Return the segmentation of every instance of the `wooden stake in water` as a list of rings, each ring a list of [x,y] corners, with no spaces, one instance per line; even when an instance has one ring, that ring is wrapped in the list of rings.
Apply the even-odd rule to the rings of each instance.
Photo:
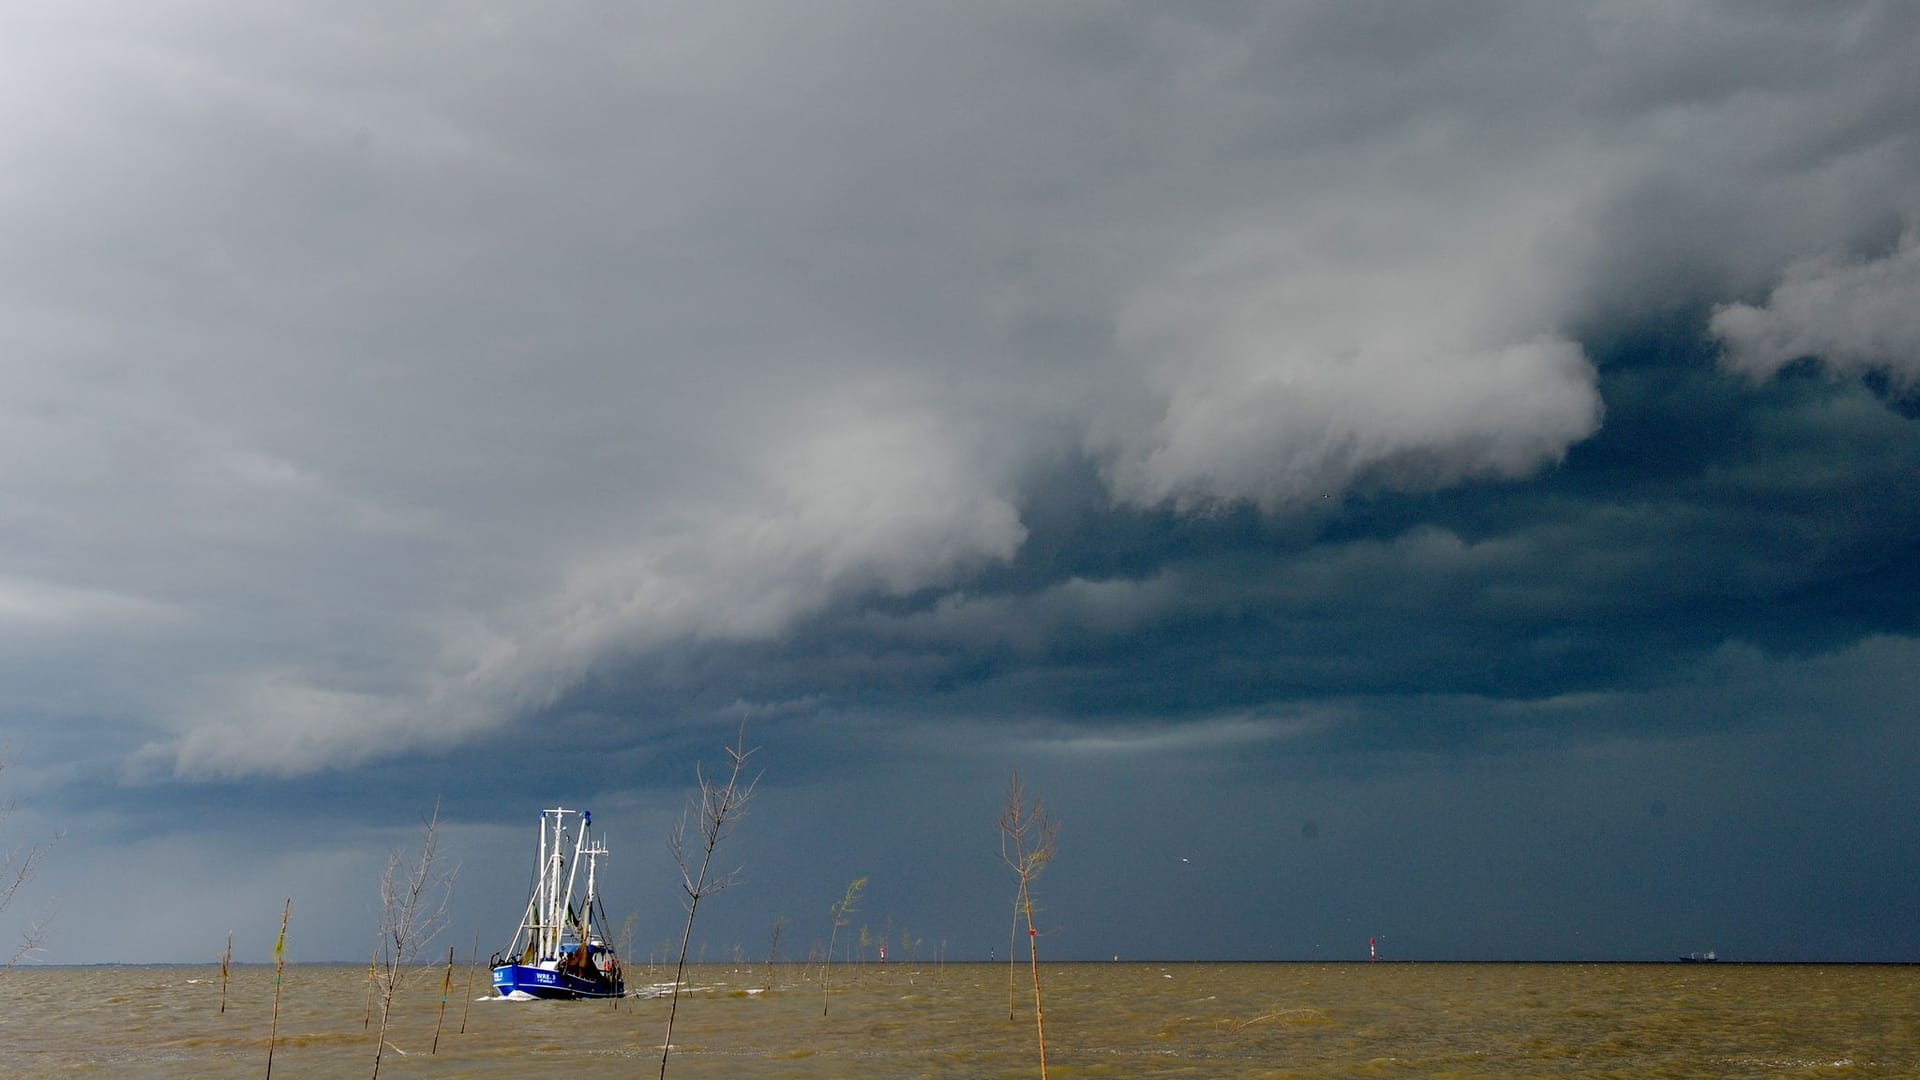
[[[378,978],[377,969],[378,948],[370,954],[370,960],[367,978],[368,982],[368,988],[365,1014],[363,1020],[363,1030],[370,1030],[371,1007],[374,990]]]
[[[443,987],[438,1018],[436,1022],[436,1028],[429,1055],[437,1054],[437,1046],[444,1020],[447,1002],[450,992],[455,950],[450,945],[443,978]]]
[[[276,974],[275,993],[270,1028],[269,1049],[266,1074],[268,1080],[271,1076],[275,1042],[277,1038],[277,1018],[284,972],[284,953],[286,932],[290,914],[291,901],[289,897],[283,908],[282,926],[274,950],[276,962]]]
[[[472,984],[477,964],[477,955],[478,935],[477,930],[474,937],[473,951],[471,958],[465,996],[466,1000],[463,1010],[463,1014],[459,1034],[464,1034],[466,1029],[468,1015],[473,998],[472,993]]]
[[[226,1006],[231,956],[232,931],[230,931],[227,940],[226,948],[221,965],[222,983],[222,995],[220,1009],[220,1013],[224,1014]]]

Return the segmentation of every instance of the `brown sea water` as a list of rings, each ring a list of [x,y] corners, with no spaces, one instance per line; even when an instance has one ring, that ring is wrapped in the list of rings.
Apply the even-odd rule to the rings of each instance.
[[[1049,1075],[1056,1077],[1166,1077],[1679,1078],[1920,1077],[1920,968],[1901,966],[1450,964],[1111,964],[1042,965]],[[817,969],[765,968],[701,967],[680,1002],[669,1076],[759,1078],[989,1078],[1039,1075],[1030,981],[1021,968],[1010,1022],[1005,964],[837,966],[827,1015]],[[0,1077],[265,1077],[276,973],[253,966],[235,969],[222,1014],[218,967],[19,968],[0,979]],[[416,972],[396,1000],[382,1077],[656,1076],[667,1002],[515,1003],[489,999],[482,971],[467,994],[463,967],[441,1018],[441,971]],[[368,980],[364,968],[303,965],[285,970],[273,1057],[276,1078],[370,1076],[375,1042],[366,1014]]]

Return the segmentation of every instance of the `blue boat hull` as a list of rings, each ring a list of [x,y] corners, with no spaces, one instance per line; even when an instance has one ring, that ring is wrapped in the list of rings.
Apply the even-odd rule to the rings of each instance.
[[[496,992],[501,996],[521,1000],[529,999],[572,1000],[590,998],[607,998],[623,996],[623,981],[618,978],[584,978],[557,970],[518,964],[506,964],[493,968],[493,981]]]

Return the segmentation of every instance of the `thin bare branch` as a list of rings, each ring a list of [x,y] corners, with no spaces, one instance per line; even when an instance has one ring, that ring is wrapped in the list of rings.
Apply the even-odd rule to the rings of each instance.
[[[830,906],[832,925],[822,972],[823,978],[823,1017],[827,1015],[830,1004],[830,983],[834,944],[839,929],[849,924],[852,916],[858,909],[859,901],[869,879],[863,876],[850,883],[842,899]]]
[[[393,999],[406,970],[415,963],[421,951],[445,928],[456,868],[436,873],[435,862],[438,856],[438,816],[440,805],[438,800],[425,825],[422,845],[417,858],[410,858],[397,850],[391,852],[381,884],[382,912],[380,932],[380,967],[374,972],[381,999],[382,1023],[376,1048],[373,1076],[376,1080],[387,1044],[386,1037]]]
[[[1034,922],[1034,907],[1031,885],[1053,859],[1057,846],[1058,824],[1051,819],[1038,796],[1029,796],[1016,769],[1012,774],[1006,802],[999,820],[1002,859],[1017,876],[1017,888],[1014,901],[1016,918],[1023,916],[1029,933],[1029,957],[1034,995],[1041,1078],[1047,1075],[1044,1015],[1037,959],[1037,929]]]
[[[698,905],[703,897],[730,887],[738,879],[739,869],[715,876],[711,868],[715,849],[746,813],[762,773],[742,782],[747,762],[758,750],[745,748],[743,726],[734,745],[723,748],[728,758],[727,780],[723,786],[696,764],[697,791],[690,798],[677,827],[669,839],[669,847],[680,871],[688,912],[680,950],[661,1059],[660,1076],[664,1080],[691,934]],[[690,848],[688,840],[692,828],[699,829],[693,840],[698,850]]]
[[[57,833],[51,840],[0,852],[0,912],[5,912],[14,902],[19,892],[34,876],[48,851],[61,837]],[[40,949],[44,942],[52,910],[50,904],[46,912],[30,920],[21,932],[21,939],[0,965],[0,976],[4,974],[24,959]],[[10,801],[0,805],[0,827],[4,826],[14,810],[14,804]],[[10,765],[8,761],[0,758],[0,774]]]

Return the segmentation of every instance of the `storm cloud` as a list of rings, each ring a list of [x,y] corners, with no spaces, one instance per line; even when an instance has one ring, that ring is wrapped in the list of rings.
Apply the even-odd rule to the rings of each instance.
[[[652,837],[692,775],[743,720],[766,752],[771,823],[749,849],[786,893],[823,896],[863,873],[904,921],[966,923],[921,885],[930,866],[991,851],[996,789],[1018,763],[1078,827],[1086,861],[1061,886],[1112,929],[1067,938],[1068,951],[1230,955],[1232,934],[1274,934],[1252,899],[1303,873],[1326,877],[1290,906],[1304,937],[1268,940],[1262,955],[1304,956],[1366,937],[1327,913],[1399,888],[1395,866],[1433,886],[1432,912],[1394,911],[1433,956],[1633,956],[1731,943],[1784,955],[1790,909],[1830,917],[1815,953],[1910,959],[1916,939],[1865,928],[1912,914],[1883,884],[1790,899],[1785,889],[1647,931],[1602,916],[1578,948],[1551,921],[1504,945],[1473,905],[1514,889],[1543,911],[1593,895],[1570,852],[1680,891],[1709,887],[1672,867],[1725,840],[1741,881],[1767,859],[1754,825],[1796,805],[1788,873],[1821,873],[1820,836],[1892,836],[1900,794],[1874,770],[1915,758],[1903,728],[1920,537],[1920,434],[1910,416],[1920,354],[1914,11],[1898,3],[1674,9],[1659,5],[1240,6],[572,5],[494,9],[100,3],[18,5],[0,19],[7,174],[0,196],[0,710],[23,827],[67,828],[64,848],[218,875],[272,836],[335,860],[345,881],[441,792],[476,858],[558,799]],[[1098,901],[1142,834],[1187,844],[1211,800],[1239,807],[1217,935],[1157,940],[1148,903]],[[873,797],[900,808],[835,849],[910,851],[896,879],[824,856],[816,828]],[[53,959],[186,958],[129,936],[57,944]],[[50,860],[39,886],[69,896],[98,889],[82,856]],[[1420,854],[1336,873],[1322,860],[1344,843]],[[660,901],[658,858],[635,852],[630,891]],[[583,781],[548,758],[588,746],[603,765]],[[358,955],[344,914],[312,955]],[[1726,763],[1694,789],[1668,757]],[[1126,792],[1154,792],[1167,820],[1139,821]],[[766,897],[739,907],[743,927],[782,906]],[[1458,811],[1459,835],[1413,828]]]

